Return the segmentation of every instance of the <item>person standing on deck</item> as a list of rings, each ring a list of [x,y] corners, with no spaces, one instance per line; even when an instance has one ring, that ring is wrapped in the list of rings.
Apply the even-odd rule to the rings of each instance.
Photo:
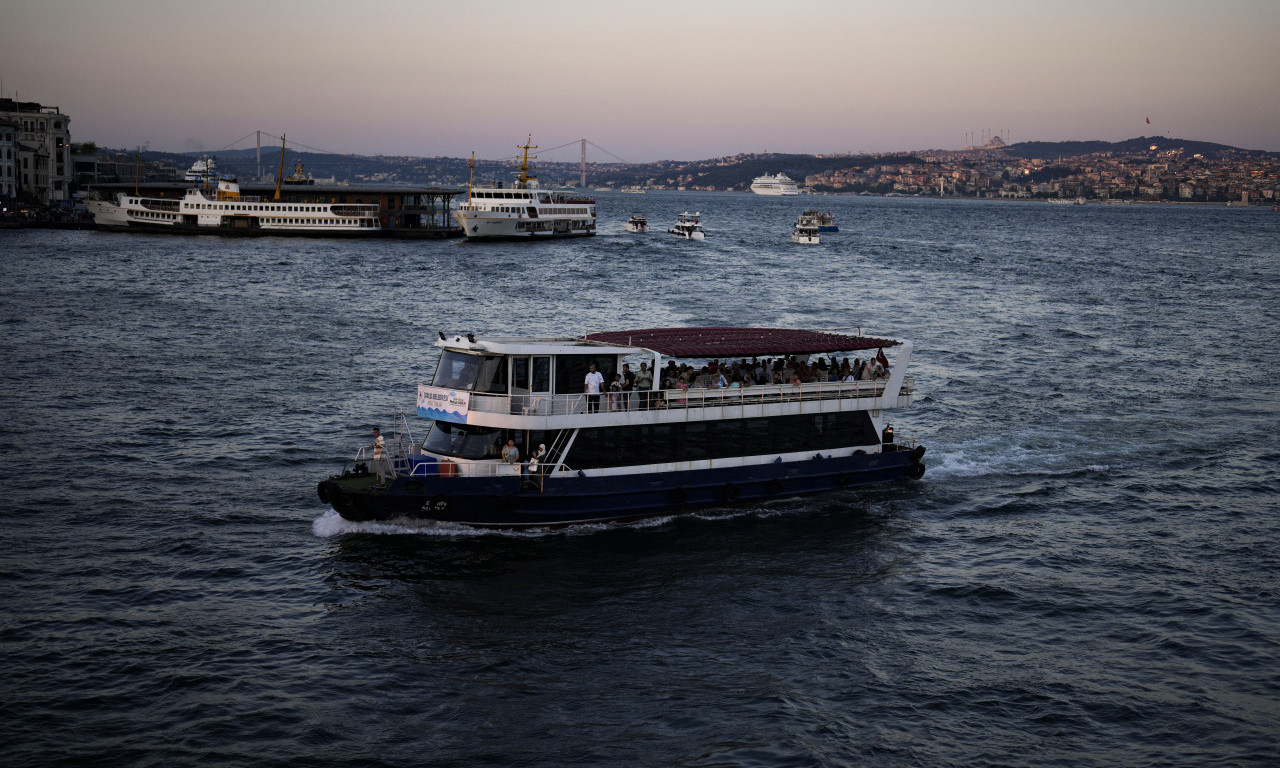
[[[589,363],[589,370],[585,377],[584,384],[584,388],[587,398],[587,409],[588,413],[597,413],[599,409],[600,394],[603,386],[603,377],[601,373],[597,371],[595,363]]]
[[[378,427],[374,427],[372,431],[374,439],[374,443],[368,447],[373,450],[373,461],[378,480],[380,484],[392,475],[392,469],[386,455],[385,442]]]

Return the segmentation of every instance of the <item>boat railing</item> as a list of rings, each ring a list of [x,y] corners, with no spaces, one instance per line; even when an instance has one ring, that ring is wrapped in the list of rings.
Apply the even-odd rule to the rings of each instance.
[[[802,403],[820,401],[853,401],[884,396],[887,383],[885,379],[870,380],[759,385],[744,387],[713,388],[700,387],[601,393],[594,403],[586,393],[496,395],[472,393],[468,409],[479,412],[543,416],[649,410],[688,410],[710,408],[730,408],[777,403]],[[914,378],[905,376],[899,396],[910,396],[914,390]]]
[[[150,210],[170,212],[178,212],[180,209],[180,201],[176,200],[166,200],[158,199],[144,198],[140,201],[143,208]]]

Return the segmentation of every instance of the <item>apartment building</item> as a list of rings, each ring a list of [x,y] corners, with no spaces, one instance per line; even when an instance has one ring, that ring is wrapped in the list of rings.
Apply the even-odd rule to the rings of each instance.
[[[69,125],[70,119],[55,107],[47,107],[35,102],[20,102],[7,98],[0,98],[0,120],[16,124],[15,169],[16,194],[32,196],[41,203],[52,204],[71,199],[70,184],[73,174]]]

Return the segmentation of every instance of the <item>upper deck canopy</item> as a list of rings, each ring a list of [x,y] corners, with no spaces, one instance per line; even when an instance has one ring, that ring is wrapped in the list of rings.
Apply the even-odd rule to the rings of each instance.
[[[647,348],[671,357],[708,358],[824,353],[873,349],[899,345],[897,340],[826,332],[791,329],[718,327],[698,328],[669,328],[603,332],[585,335],[586,340],[620,346]]]

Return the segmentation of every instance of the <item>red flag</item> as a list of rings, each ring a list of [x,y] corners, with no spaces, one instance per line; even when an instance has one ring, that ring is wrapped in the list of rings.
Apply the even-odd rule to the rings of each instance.
[[[1146,118],[1146,124],[1150,124],[1149,116],[1147,117]]]
[[[889,362],[883,352],[882,348],[878,350],[876,359],[886,370],[890,367]]]

